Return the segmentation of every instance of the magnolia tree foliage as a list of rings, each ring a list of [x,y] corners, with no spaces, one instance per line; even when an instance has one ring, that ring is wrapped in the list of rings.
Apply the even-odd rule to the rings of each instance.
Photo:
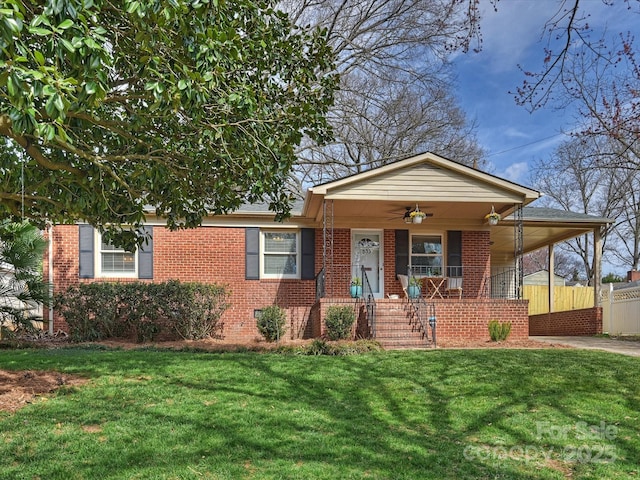
[[[207,213],[224,214],[247,202],[267,201],[280,219],[288,214],[291,200],[284,186],[295,158],[294,150],[304,137],[320,143],[331,135],[324,117],[331,102],[335,81],[331,52],[322,31],[295,28],[286,14],[273,10],[271,2],[260,0],[51,0],[45,1],[3,0],[0,10],[0,215],[24,216],[40,221],[64,222],[82,220],[101,228],[109,226],[108,235],[129,247],[136,240],[133,231],[143,221],[145,209],[152,207],[170,228],[196,227]]]

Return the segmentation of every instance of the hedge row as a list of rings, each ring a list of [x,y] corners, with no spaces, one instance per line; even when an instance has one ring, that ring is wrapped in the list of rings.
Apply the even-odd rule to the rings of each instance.
[[[133,337],[139,342],[153,341],[158,335],[168,338],[178,338],[194,340],[215,336],[221,332],[222,328],[220,317],[229,306],[229,293],[225,287],[216,285],[171,280],[163,283],[128,282],[124,283],[89,283],[76,285],[56,296],[55,307],[68,324],[71,339],[75,341],[93,341],[111,338]]]

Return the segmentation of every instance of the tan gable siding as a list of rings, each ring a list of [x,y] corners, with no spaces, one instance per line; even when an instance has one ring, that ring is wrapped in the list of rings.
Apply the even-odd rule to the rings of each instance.
[[[325,198],[329,199],[366,200],[414,200],[418,198],[423,201],[472,202],[491,202],[510,201],[517,202],[522,200],[522,194],[512,193],[450,170],[429,164],[423,164],[385,173],[362,181],[355,184],[343,185],[329,191]]]

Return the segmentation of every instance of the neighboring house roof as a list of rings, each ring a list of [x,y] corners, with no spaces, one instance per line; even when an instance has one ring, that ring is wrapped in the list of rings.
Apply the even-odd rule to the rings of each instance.
[[[640,287],[640,281],[633,281],[631,282],[619,282],[613,283],[613,290],[618,290],[631,289],[635,288]],[[603,288],[607,289],[609,288],[609,284],[603,284]]]
[[[523,285],[549,285],[549,271],[545,269],[523,276]],[[554,286],[563,286],[567,284],[565,280],[561,275],[554,274]]]

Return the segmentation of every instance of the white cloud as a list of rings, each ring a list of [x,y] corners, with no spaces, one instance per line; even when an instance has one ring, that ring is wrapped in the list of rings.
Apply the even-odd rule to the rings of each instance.
[[[507,127],[503,132],[503,136],[511,138],[517,138],[528,139],[530,138],[530,134],[526,133],[523,131],[517,128],[513,127]]]
[[[482,17],[481,28],[483,39],[482,52],[476,56],[475,60],[480,61],[495,74],[516,69],[518,64],[522,64],[531,50],[537,48],[539,56],[543,56],[543,48],[540,42],[544,24],[553,14],[557,8],[557,1],[547,1],[513,0],[498,3],[498,12],[494,11],[488,0],[481,0]]]
[[[525,162],[517,162],[519,163],[514,163],[509,166],[502,172],[498,173],[498,176],[517,183],[521,183],[528,173],[528,164]]]

